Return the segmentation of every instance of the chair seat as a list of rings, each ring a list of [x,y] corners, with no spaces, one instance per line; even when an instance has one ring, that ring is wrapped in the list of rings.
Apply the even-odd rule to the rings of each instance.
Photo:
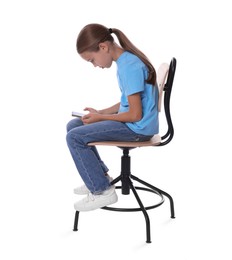
[[[87,145],[91,146],[100,145],[109,146],[126,147],[130,148],[131,147],[133,148],[138,147],[155,146],[159,145],[161,143],[161,139],[160,135],[156,134],[158,135],[154,135],[149,141],[137,142],[129,142],[111,141],[93,142],[92,142]]]

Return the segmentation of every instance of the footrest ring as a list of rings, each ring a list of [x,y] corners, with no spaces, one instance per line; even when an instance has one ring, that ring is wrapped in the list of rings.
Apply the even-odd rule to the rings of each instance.
[[[165,200],[162,194],[155,190],[143,187],[134,186],[136,190],[141,190],[150,192],[154,193],[159,196],[160,196],[161,199],[160,202],[159,202],[154,205],[149,206],[145,207],[143,207],[147,210],[153,209],[157,207],[158,207],[163,204]],[[128,212],[133,212],[142,211],[142,209],[140,208],[119,208],[106,206],[101,208],[102,209],[111,211]],[[116,186],[116,189],[120,189],[123,187],[121,186]]]

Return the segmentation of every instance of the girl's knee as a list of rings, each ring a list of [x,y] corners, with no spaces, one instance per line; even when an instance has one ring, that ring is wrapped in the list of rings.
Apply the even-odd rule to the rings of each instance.
[[[78,129],[71,129],[68,133],[67,131],[66,137],[66,141],[69,147],[75,148],[79,147],[83,148],[86,147],[85,139],[84,139],[83,135],[81,135],[78,131]]]
[[[83,123],[79,118],[74,118],[76,119],[71,119],[73,120],[69,121],[66,127],[67,132],[68,132],[74,128],[78,127],[84,124]]]
[[[72,130],[71,128],[71,130],[67,132],[66,137],[66,141],[69,146],[73,146],[75,143],[75,145],[77,144],[79,139],[78,134],[79,133],[76,133],[75,129]]]
[[[73,142],[71,141],[72,140],[72,135],[70,130],[69,131],[67,131],[67,134],[66,134],[66,142],[67,142],[67,144],[71,144]],[[68,129],[67,129],[68,130]]]

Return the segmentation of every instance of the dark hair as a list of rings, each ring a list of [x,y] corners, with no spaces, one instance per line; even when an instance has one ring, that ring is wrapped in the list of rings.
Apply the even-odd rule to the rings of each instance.
[[[147,57],[136,47],[132,44],[130,40],[126,37],[124,33],[119,30],[115,28],[110,28],[110,29],[102,25],[98,24],[88,24],[81,30],[78,36],[76,44],[78,54],[79,53],[80,54],[86,51],[95,52],[99,51],[99,43],[107,41],[114,43],[114,39],[110,33],[114,33],[117,37],[120,44],[123,49],[132,53],[141,59],[147,67],[148,69],[149,74],[148,76],[147,83],[154,85],[156,84],[156,72],[153,66]]]

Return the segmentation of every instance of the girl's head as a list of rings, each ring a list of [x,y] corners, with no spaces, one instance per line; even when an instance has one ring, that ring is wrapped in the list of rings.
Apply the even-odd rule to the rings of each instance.
[[[79,34],[78,37],[76,47],[77,45],[77,50],[81,57],[87,61],[92,62],[94,66],[97,66],[103,68],[108,68],[112,65],[113,59],[111,50],[112,50],[115,45],[114,40],[109,29],[102,25],[98,24],[89,24],[82,29]]]
[[[121,50],[128,51],[134,54],[140,58],[144,62],[148,69],[149,74],[148,75],[147,83],[155,85],[156,81],[156,74],[155,70],[153,66],[146,56],[136,47],[132,44],[128,38],[119,30],[114,28],[110,29],[102,25],[98,24],[88,24],[81,30],[78,36],[76,44],[77,50],[81,57],[88,61],[92,62],[94,66],[98,66],[104,68],[104,67],[109,68],[111,65],[115,57],[115,52],[120,49]],[[114,38],[111,36],[112,32],[116,35],[121,46],[120,48],[114,41]]]
[[[84,27],[80,32],[77,39],[77,45],[76,43],[77,51],[80,55],[81,54],[86,51],[91,52],[95,52],[99,51],[99,44],[108,41],[112,43],[114,42],[114,39],[111,34],[109,29],[102,25],[98,24],[89,24]]]

